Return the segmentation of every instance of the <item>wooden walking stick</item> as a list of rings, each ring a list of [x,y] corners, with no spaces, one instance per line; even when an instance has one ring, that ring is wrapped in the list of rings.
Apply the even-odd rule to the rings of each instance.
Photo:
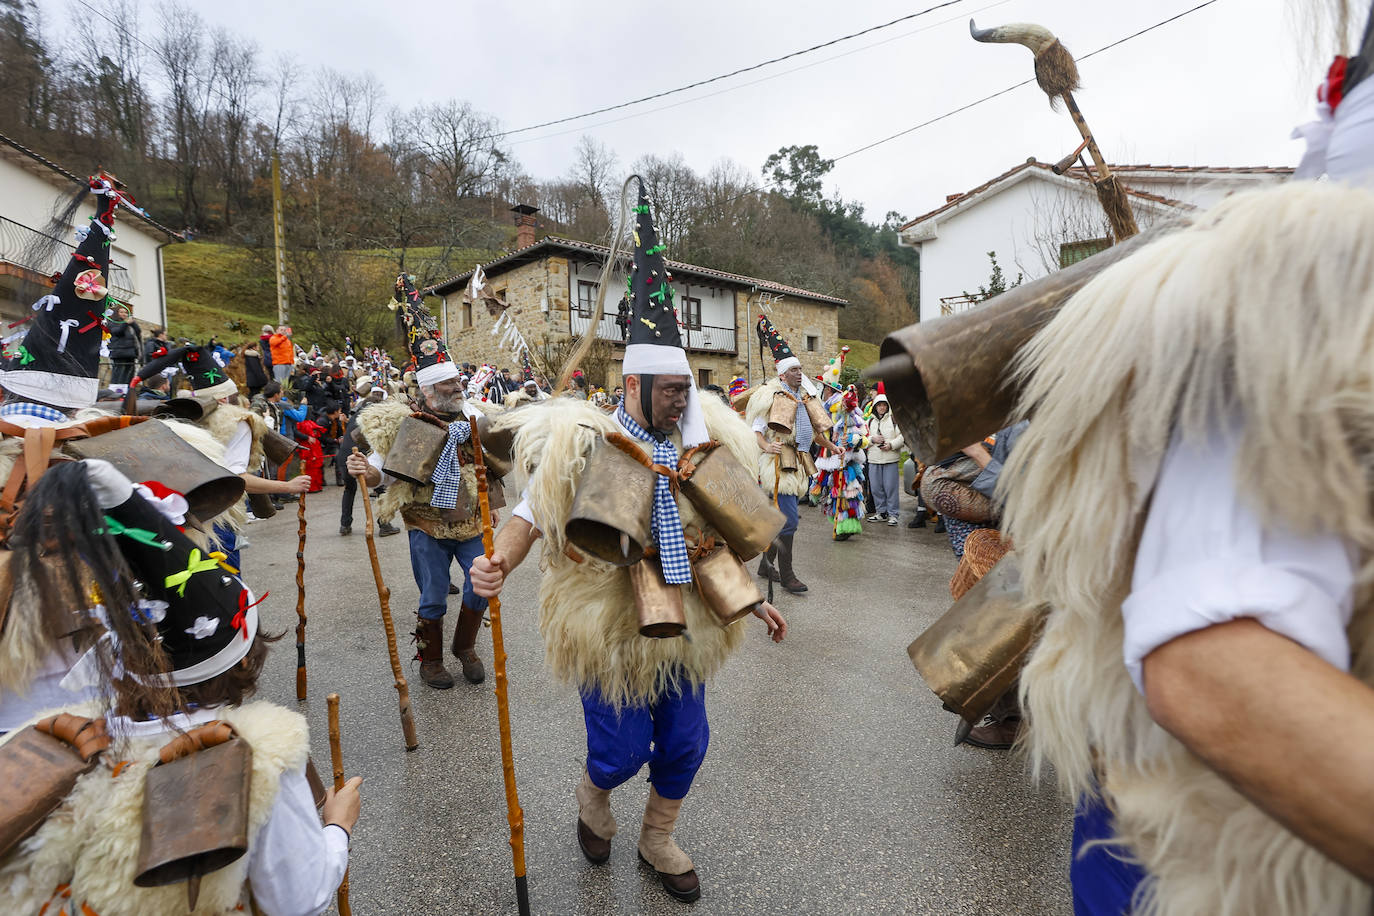
[[[297,563],[296,583],[298,588],[296,640],[297,658],[296,693],[298,701],[305,701],[307,692],[307,675],[305,651],[305,639],[307,620],[305,609],[305,557],[304,553],[307,537],[306,502],[306,493],[300,493],[298,504],[298,549],[296,553]]]
[[[774,508],[777,509],[779,501],[779,489],[781,472],[780,461],[780,452],[775,455],[775,479],[772,498]],[[767,576],[767,602],[772,605],[774,598],[774,580],[771,576]],[[780,577],[780,567],[774,567],[778,572]]]
[[[494,678],[497,701],[504,782],[518,906],[521,916],[529,916],[530,912],[525,861],[523,811],[520,805],[515,779],[506,669],[506,660],[500,614],[500,599],[494,596],[488,602],[493,644]],[[493,533],[486,470],[477,423],[470,424],[483,534],[484,553],[489,559],[493,553]]]
[[[327,696],[329,738],[333,775],[333,785],[336,792],[340,791],[345,784],[339,715],[340,696],[336,693],[332,693]],[[337,893],[337,907],[339,916],[351,916],[351,909],[349,901],[349,879],[346,871]]]
[[[375,526],[370,494],[364,473],[358,475],[358,488],[362,495],[366,521],[365,535],[376,585],[387,642],[390,662],[398,695],[402,728],[406,750],[413,750],[419,746],[411,711],[408,685],[399,658],[394,625],[389,604],[390,593],[384,582],[375,542]],[[352,454],[360,454],[359,450],[355,447]]]

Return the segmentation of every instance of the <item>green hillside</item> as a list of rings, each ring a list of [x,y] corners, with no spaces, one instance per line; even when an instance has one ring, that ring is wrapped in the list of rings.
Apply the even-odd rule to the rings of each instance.
[[[270,267],[262,263],[249,249],[221,243],[198,241],[164,248],[164,259],[169,331],[172,337],[182,336],[201,341],[217,335],[226,346],[257,337],[262,325],[277,322],[276,294]],[[385,297],[395,273],[394,263],[386,252],[362,250],[350,253],[358,273],[377,285],[379,300]],[[449,263],[458,265],[454,273],[494,258],[500,253],[477,249],[461,249],[450,253]],[[419,248],[408,251],[408,264],[423,265],[441,255],[439,248]]]
[[[879,357],[879,344],[869,343],[863,341],[840,338],[838,342],[841,346],[849,346],[851,349],[845,361],[845,367],[860,371],[877,362]]]

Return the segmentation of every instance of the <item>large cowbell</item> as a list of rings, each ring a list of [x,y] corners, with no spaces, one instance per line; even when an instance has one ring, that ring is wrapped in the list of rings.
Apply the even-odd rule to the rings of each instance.
[[[624,452],[616,445],[603,440],[587,459],[564,531],[569,541],[581,551],[603,561],[619,567],[632,566],[642,558],[651,540],[651,522],[656,473]]]
[[[189,904],[194,909],[201,877],[233,863],[247,852],[249,836],[249,797],[252,772],[252,750],[246,741],[233,734],[226,742],[195,750],[150,768],[145,779],[142,834],[134,881],[137,887],[155,887],[187,881]]]
[[[432,483],[433,475],[447,441],[447,427],[417,416],[405,418],[400,426],[396,437],[382,464],[385,473],[418,486],[426,486]]]
[[[185,496],[191,514],[202,521],[216,517],[229,509],[244,496],[245,485],[243,480],[199,452],[159,420],[150,420],[89,438],[72,440],[65,449],[81,459],[98,458],[107,460],[132,481],[139,482],[154,480]]]
[[[680,489],[696,509],[742,559],[749,560],[766,550],[785,523],[783,515],[764,494],[755,476],[743,467],[730,452],[722,447],[713,447],[696,464],[690,476],[685,474]]]

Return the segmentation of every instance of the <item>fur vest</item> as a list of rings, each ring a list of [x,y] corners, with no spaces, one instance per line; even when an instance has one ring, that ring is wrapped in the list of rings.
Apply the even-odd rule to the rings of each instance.
[[[751,429],[757,420],[766,419],[771,410],[775,395],[784,391],[780,379],[774,378],[753,392],[748,402],[745,419]],[[778,485],[778,494],[801,497],[805,495],[809,487],[810,479],[798,468],[792,471],[784,471]],[[754,466],[758,467],[760,480],[764,490],[771,496],[779,467],[775,456],[756,450],[758,456]],[[769,428],[762,433],[766,441],[796,445],[795,433],[781,433]]]
[[[1036,770],[1052,765],[1064,789],[1074,796],[1101,790],[1112,809],[1120,846],[1150,873],[1134,904],[1140,916],[1219,916],[1369,913],[1372,888],[1271,819],[1154,722],[1123,666],[1121,602],[1129,595],[1141,521],[1171,436],[1204,443],[1208,432],[1238,421],[1237,487],[1262,518],[1280,518],[1295,532],[1334,531],[1356,550],[1362,567],[1348,631],[1352,675],[1374,687],[1374,255],[1374,192],[1304,180],[1236,195],[1097,276],[1066,304],[1021,356],[1022,414],[1032,419],[999,480],[1007,530],[1021,558],[1027,598],[1054,608],[1020,679]]]
[[[64,912],[83,912],[83,903],[100,916],[187,916],[185,884],[142,889],[133,885],[140,843],[145,776],[170,734],[156,738],[119,741],[103,754],[103,760],[127,762],[114,776],[110,767],[101,764],[80,778],[68,797],[34,834],[0,863],[0,898],[7,913],[37,916],[60,885],[70,885],[71,895]],[[257,835],[273,809],[283,772],[304,768],[309,748],[306,721],[299,713],[265,702],[255,702],[239,708],[225,708],[219,717],[231,723],[252,749],[248,852],[232,864],[203,877],[195,916],[212,916],[233,913],[246,896],[243,891]]]
[[[236,433],[239,422],[248,422],[251,428],[252,442],[248,464],[249,473],[255,472],[262,467],[264,456],[264,438],[269,429],[266,422],[261,415],[248,408],[231,404],[221,404],[199,423],[225,448]]]
[[[474,457],[470,442],[459,446],[460,472],[463,486],[467,493],[468,505],[474,509],[466,520],[446,520],[444,512],[429,505],[435,488],[431,485],[420,486],[398,479],[388,484],[385,492],[377,503],[378,521],[388,521],[399,513],[409,528],[416,528],[435,538],[461,540],[467,540],[481,535],[481,521],[477,512],[478,498],[476,475],[473,466]],[[403,422],[410,417],[414,408],[402,400],[388,400],[366,408],[357,416],[357,424],[371,450],[385,457],[393,445]]]
[[[527,499],[543,538],[540,620],[548,664],[556,676],[581,688],[597,688],[606,700],[617,707],[651,702],[681,686],[702,684],[714,675],[743,640],[743,628],[738,622],[723,628],[692,584],[681,586],[689,638],[654,639],[639,635],[628,571],[580,554],[571,558],[563,531],[588,457],[605,432],[623,431],[614,418],[591,404],[558,398],[508,415],[517,426],[514,448],[517,469],[528,475]],[[700,398],[709,434],[747,468],[757,463],[758,449],[752,432],[733,411],[711,396]],[[684,531],[711,530],[686,497],[679,493],[677,502]],[[673,440],[681,452],[680,439],[675,431]],[[647,456],[648,444],[640,444]]]

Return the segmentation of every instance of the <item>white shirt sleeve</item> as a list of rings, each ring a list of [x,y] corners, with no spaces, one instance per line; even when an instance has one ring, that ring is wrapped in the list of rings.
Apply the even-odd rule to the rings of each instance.
[[[253,895],[261,910],[270,916],[315,916],[329,907],[347,869],[349,854],[347,833],[337,825],[322,826],[303,768],[282,774],[279,792],[269,817],[256,839],[249,874]]]
[[[241,421],[237,424],[235,432],[225,447],[224,466],[234,474],[245,474],[248,470],[248,464],[251,452],[252,438],[252,432],[250,424],[246,421]]]
[[[381,475],[381,480],[380,485],[388,485],[396,480],[384,471],[384,465],[385,457],[374,450],[367,455],[367,460],[370,466],[376,469]]]
[[[752,430],[757,433],[763,433],[768,429],[766,417],[761,416],[754,421],[753,420]]]
[[[1125,626],[1124,661],[1137,689],[1143,692],[1142,661],[1152,650],[1184,634],[1239,618],[1253,618],[1268,629],[1297,642],[1340,670],[1349,670],[1350,654],[1346,628],[1351,616],[1357,565],[1350,545],[1331,533],[1296,534],[1278,520],[1265,527],[1237,491],[1234,474],[1239,435],[1221,432],[1206,446],[1186,445],[1175,439],[1164,457],[1136,558],[1131,593],[1121,607]]]
[[[527,495],[522,492],[520,501],[512,511],[512,516],[525,520],[536,531],[540,530],[534,519]]]

